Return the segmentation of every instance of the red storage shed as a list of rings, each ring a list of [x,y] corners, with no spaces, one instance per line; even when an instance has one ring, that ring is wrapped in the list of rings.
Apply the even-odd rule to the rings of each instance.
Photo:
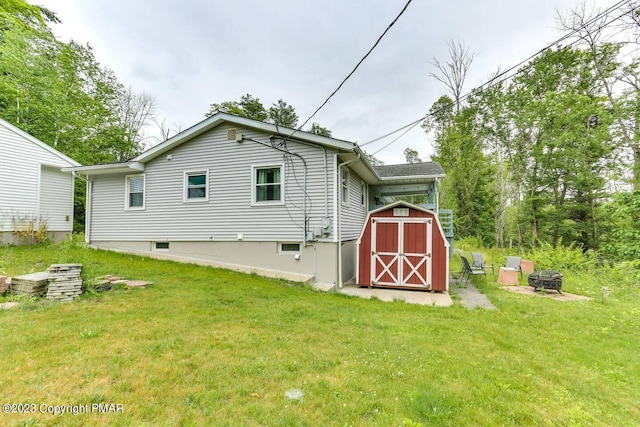
[[[420,207],[403,201],[399,201],[369,212],[357,245],[358,258],[356,281],[357,285],[371,287],[385,287],[439,291],[448,291],[449,273],[448,242],[435,212]]]

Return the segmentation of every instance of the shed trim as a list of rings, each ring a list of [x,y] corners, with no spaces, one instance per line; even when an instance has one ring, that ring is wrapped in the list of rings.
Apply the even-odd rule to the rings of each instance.
[[[369,223],[372,215],[379,212],[401,206],[412,208],[420,211],[434,215],[437,220],[438,214],[433,211],[410,203],[405,201],[397,201],[390,204],[384,205],[371,211],[369,211],[365,220],[360,234],[357,240],[357,245],[361,244],[362,238],[365,232],[367,224]],[[444,241],[447,249],[449,248],[449,243],[443,230],[439,220],[434,222],[438,225],[437,226],[438,230]]]

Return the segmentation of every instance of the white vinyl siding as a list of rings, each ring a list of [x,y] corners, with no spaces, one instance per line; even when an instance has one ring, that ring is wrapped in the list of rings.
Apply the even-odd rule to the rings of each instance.
[[[209,170],[202,171],[185,172],[184,177],[184,201],[192,202],[195,201],[209,201]]]
[[[282,152],[251,141],[247,137],[268,142],[271,135],[248,129],[240,129],[246,138],[242,143],[227,140],[228,125],[221,125],[171,150],[171,161],[164,154],[145,164],[145,210],[132,215],[122,211],[122,175],[103,175],[93,177],[93,193],[91,241],[237,241],[237,236],[242,233],[244,241],[302,242],[303,238],[303,207],[304,165],[295,155],[285,162]],[[291,139],[288,143],[289,150],[302,156],[307,163],[307,207],[308,231],[322,227],[322,220],[325,215],[325,187],[324,154],[320,148],[299,144]],[[254,203],[253,185],[255,166],[282,166],[282,202],[275,204],[267,203],[258,208]],[[184,171],[198,171],[209,170],[209,203],[184,203]],[[329,194],[327,210],[331,215],[336,198],[332,178],[336,173],[333,161],[328,161],[328,187]],[[334,159],[334,152],[327,150],[330,159]],[[333,236],[328,236],[322,240],[330,241]]]
[[[56,154],[53,150],[44,148],[27,139],[4,121],[0,121],[0,233],[13,231],[12,218],[22,216],[37,218],[41,216],[40,210],[44,208],[49,231],[72,231],[73,220],[66,222],[66,215],[73,216],[73,176],[69,173],[61,174],[60,168],[75,166]],[[41,171],[43,167],[51,171],[54,177],[45,172],[45,177],[41,176]],[[47,181],[50,177],[54,181]]]
[[[361,186],[361,179],[354,171],[349,170],[348,188],[344,190],[348,196],[347,203],[343,203],[340,209],[341,219],[341,237],[343,241],[358,239],[368,212],[368,206],[362,204],[362,192],[366,187]]]
[[[41,168],[40,183],[39,212],[40,218],[46,222],[47,230],[52,231],[72,231],[73,225],[73,181],[69,174],[61,172],[57,169],[44,166]]]
[[[145,179],[144,175],[130,175],[125,178],[126,183],[125,188],[125,210],[143,210],[145,207]]]

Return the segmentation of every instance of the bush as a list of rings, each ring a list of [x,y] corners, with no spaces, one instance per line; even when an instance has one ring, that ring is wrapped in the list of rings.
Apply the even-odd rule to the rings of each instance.
[[[573,242],[568,246],[563,246],[561,240],[555,248],[550,243],[540,242],[539,246],[523,254],[523,258],[532,260],[537,270],[559,270],[563,269],[574,270],[589,270],[597,267],[597,257],[595,252],[590,250],[584,251],[582,247]]]
[[[13,232],[23,244],[36,244],[46,242],[48,239],[47,221],[38,216],[30,215],[14,215],[12,219]]]

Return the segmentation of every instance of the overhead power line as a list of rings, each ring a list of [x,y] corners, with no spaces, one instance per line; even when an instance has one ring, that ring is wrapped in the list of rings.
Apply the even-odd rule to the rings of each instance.
[[[408,0],[407,2],[400,12],[379,37],[374,44],[369,50],[362,58],[353,69],[342,81],[338,86],[310,116],[291,134],[287,138],[292,137],[295,133],[303,128],[328,102],[342,87],[345,83],[355,72],[364,61],[372,52],[376,48],[380,42],[391,28],[405,12],[412,0]]]
[[[461,96],[460,101],[467,99],[475,90],[481,90],[486,89],[512,78],[524,69],[519,67],[565,40],[571,37],[581,30],[603,17],[607,16],[612,12],[621,7],[626,3],[631,4],[631,0],[621,0],[589,20],[576,29],[574,29],[515,65],[493,77],[489,80]],[[403,130],[409,128],[399,136],[372,154],[376,154],[388,147],[398,140],[416,126],[416,124],[449,108],[455,105],[457,101],[454,101],[433,112],[429,113],[414,121],[384,135],[358,145],[361,147],[371,144]],[[603,24],[603,28],[618,20],[629,12],[625,12],[608,22]],[[562,51],[579,42],[579,38],[558,51]],[[513,74],[509,75],[507,74],[515,70]]]

